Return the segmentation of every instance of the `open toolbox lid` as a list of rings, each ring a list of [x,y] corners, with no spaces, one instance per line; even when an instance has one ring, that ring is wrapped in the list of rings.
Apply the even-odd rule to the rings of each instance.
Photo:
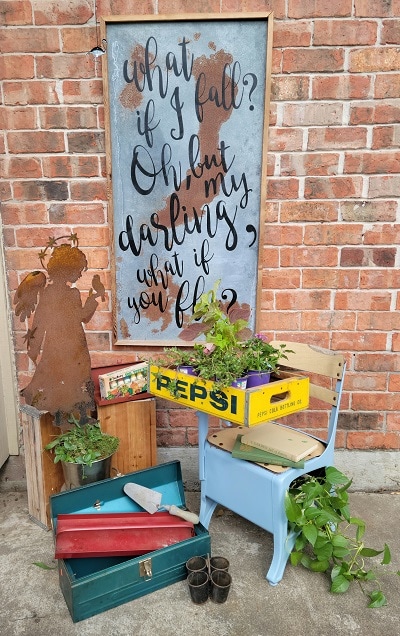
[[[135,483],[161,492],[163,502],[181,507],[185,507],[185,499],[180,462],[174,461],[118,477],[105,480],[56,494],[50,497],[50,507],[53,532],[56,539],[56,558],[88,557],[92,556],[133,555],[143,554],[151,550],[156,550],[193,536],[193,525],[165,513],[149,514],[124,493],[125,483]],[[120,543],[122,535],[125,535],[124,544]]]

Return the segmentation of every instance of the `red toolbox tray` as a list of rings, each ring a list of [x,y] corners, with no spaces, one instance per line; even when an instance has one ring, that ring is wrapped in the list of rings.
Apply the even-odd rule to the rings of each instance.
[[[129,513],[87,514],[58,514],[57,519],[57,524],[55,550],[55,559],[61,559],[112,556],[137,556],[175,544],[195,536],[193,524],[171,515],[167,512],[159,512],[152,514],[145,512]]]

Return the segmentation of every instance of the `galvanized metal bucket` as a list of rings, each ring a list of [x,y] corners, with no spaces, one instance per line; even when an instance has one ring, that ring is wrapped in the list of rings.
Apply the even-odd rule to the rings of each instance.
[[[106,479],[110,477],[112,455],[107,457],[93,462],[91,466],[81,464],[66,462],[61,462],[65,481],[65,490],[68,490]]]

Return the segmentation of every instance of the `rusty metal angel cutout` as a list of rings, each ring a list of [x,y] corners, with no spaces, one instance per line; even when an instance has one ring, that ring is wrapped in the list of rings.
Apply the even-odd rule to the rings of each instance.
[[[104,287],[98,275],[94,276],[89,294],[83,306],[79,290],[73,286],[87,268],[87,260],[85,255],[78,247],[78,237],[74,234],[56,239],[51,237],[46,247],[38,256],[47,275],[42,271],[34,271],[27,275],[17,289],[14,300],[16,314],[22,321],[34,317],[25,337],[29,357],[36,365],[32,381],[20,392],[27,404],[33,406],[39,410],[49,412],[55,416],[55,424],[62,424],[71,413],[78,412],[81,420],[87,419],[88,411],[94,407],[90,357],[83,327],[93,316],[98,305],[96,298],[100,296],[104,302]],[[70,243],[56,243],[66,238]],[[44,263],[49,256],[47,267]]]

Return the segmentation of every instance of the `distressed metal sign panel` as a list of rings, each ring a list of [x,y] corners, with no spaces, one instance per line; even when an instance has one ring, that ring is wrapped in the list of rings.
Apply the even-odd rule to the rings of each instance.
[[[230,303],[247,303],[252,307],[251,326],[256,327],[259,280],[259,247],[265,197],[265,148],[268,72],[267,60],[271,44],[269,17],[251,14],[244,16],[211,18],[197,16],[162,19],[156,17],[104,18],[102,28],[107,44],[107,58],[104,70],[108,126],[107,145],[112,194],[110,204],[113,229],[114,307],[116,344],[175,344],[201,293],[212,288],[219,278],[221,296]]]

